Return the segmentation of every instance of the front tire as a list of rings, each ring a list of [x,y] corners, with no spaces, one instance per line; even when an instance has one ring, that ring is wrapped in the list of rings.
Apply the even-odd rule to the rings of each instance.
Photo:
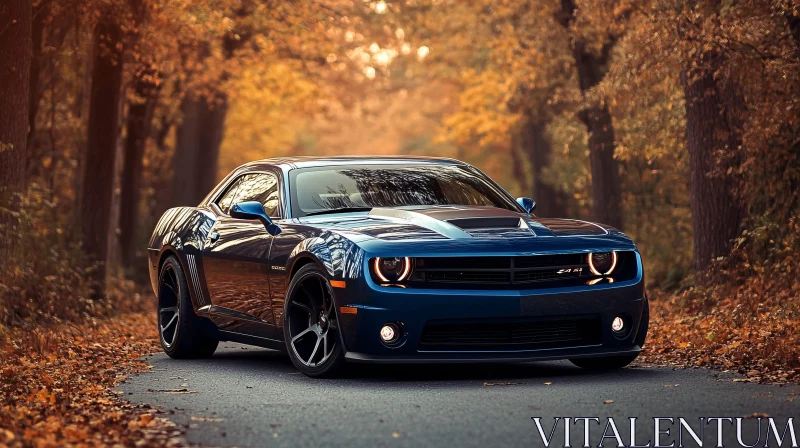
[[[175,256],[170,256],[164,262],[159,273],[158,304],[158,319],[159,337],[162,348],[167,355],[176,359],[186,359],[207,358],[213,355],[220,341],[213,337],[213,324],[206,319],[196,315],[188,291],[188,285],[183,271],[178,260]]]
[[[313,263],[301,267],[292,279],[287,290],[284,312],[283,332],[287,351],[294,366],[305,375],[312,377],[329,377],[338,374],[345,364],[343,345],[341,341],[332,287],[322,270]]]
[[[583,358],[569,359],[573,364],[581,368],[591,370],[611,370],[623,368],[627,366],[635,360],[639,355],[639,353],[631,355],[591,358]],[[638,332],[634,341],[635,345],[643,347],[649,327],[649,301],[645,297],[644,307],[642,314],[642,318]]]

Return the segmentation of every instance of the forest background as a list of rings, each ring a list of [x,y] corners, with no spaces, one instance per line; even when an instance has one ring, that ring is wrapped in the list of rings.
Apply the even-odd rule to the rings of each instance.
[[[453,157],[477,165],[515,195],[535,198],[537,216],[588,219],[612,225],[631,235],[642,253],[655,322],[647,358],[653,361],[737,369],[758,380],[796,380],[800,375],[800,285],[800,3],[796,0],[293,0],[4,0],[0,8],[0,326],[7,355],[18,357],[26,343],[47,344],[21,335],[64,324],[83,324],[153,308],[152,292],[146,291],[146,244],[156,221],[168,207],[196,204],[228,172],[245,161],[279,156],[399,154]]]

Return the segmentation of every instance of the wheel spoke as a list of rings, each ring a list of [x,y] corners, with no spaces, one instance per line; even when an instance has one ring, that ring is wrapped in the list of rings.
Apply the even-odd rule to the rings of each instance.
[[[307,298],[312,306],[313,308],[314,296],[308,290],[305,286],[305,284],[299,284],[300,288],[299,288]]]
[[[178,281],[177,274],[174,269],[170,269],[168,272],[170,277],[171,282],[170,282],[169,286],[171,290],[177,294],[177,287],[179,283]]]
[[[299,302],[293,301],[292,300],[291,305],[302,309],[308,313],[311,314],[312,312],[311,308],[308,306]]]
[[[306,365],[311,365],[314,358],[319,348],[321,340],[323,339],[318,333],[317,335],[317,339],[313,350],[307,362],[306,361]]]
[[[310,332],[316,332],[316,324],[309,327],[301,332],[297,335],[292,338],[292,344],[293,344],[299,339],[305,335]]]
[[[161,329],[162,333],[168,329],[174,324],[176,323],[178,318],[178,314],[176,312],[171,318],[167,324],[162,326]]]
[[[319,297],[320,309],[327,313],[327,307],[328,309],[327,301],[327,297],[325,289],[324,284],[323,285],[324,280],[317,278],[317,285],[319,289],[318,295]]]
[[[164,286],[168,288],[171,292],[177,296],[177,292],[173,286],[166,282],[164,282],[163,285]]]
[[[160,308],[160,313],[170,312],[177,313],[178,311],[178,306],[174,306],[170,307]]]

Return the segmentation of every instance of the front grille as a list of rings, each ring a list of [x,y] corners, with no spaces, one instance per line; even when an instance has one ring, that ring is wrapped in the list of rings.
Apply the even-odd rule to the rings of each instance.
[[[551,267],[554,266],[588,266],[587,255],[585,254],[556,254],[554,255],[517,257],[513,257],[514,267],[518,269],[531,268]]]
[[[518,289],[522,287],[537,288],[548,288],[583,285],[595,278],[589,269],[587,253],[546,255],[494,257],[424,257],[415,259],[413,273],[406,285],[413,287],[463,289],[467,288],[488,289]],[[634,277],[636,273],[635,253],[631,251],[620,251],[619,256],[618,267],[612,275],[614,281],[628,280]]]
[[[428,272],[428,281],[435,282],[454,282],[458,283],[462,282],[479,283],[508,283],[510,278],[510,273],[506,272],[500,272],[462,271],[444,271],[440,272]]]
[[[552,320],[531,319],[455,321],[429,321],[424,327],[419,347],[419,351],[492,351],[531,350],[596,345],[602,342],[601,324],[598,315],[583,318]]]

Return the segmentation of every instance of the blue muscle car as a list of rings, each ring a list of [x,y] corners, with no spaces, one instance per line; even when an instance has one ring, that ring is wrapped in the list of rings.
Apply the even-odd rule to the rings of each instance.
[[[453,159],[390,157],[275,158],[246,164],[231,172],[198,206],[169,209],[159,220],[148,247],[151,283],[158,298],[159,334],[164,351],[173,358],[211,357],[220,341],[234,341],[286,351],[299,371],[314,377],[334,374],[347,363],[439,363],[568,359],[582,368],[621,368],[635,360],[647,334],[649,316],[641,258],[631,239],[609,226],[577,220],[536,218],[532,213],[536,203],[527,198],[515,199],[475,167]]]

